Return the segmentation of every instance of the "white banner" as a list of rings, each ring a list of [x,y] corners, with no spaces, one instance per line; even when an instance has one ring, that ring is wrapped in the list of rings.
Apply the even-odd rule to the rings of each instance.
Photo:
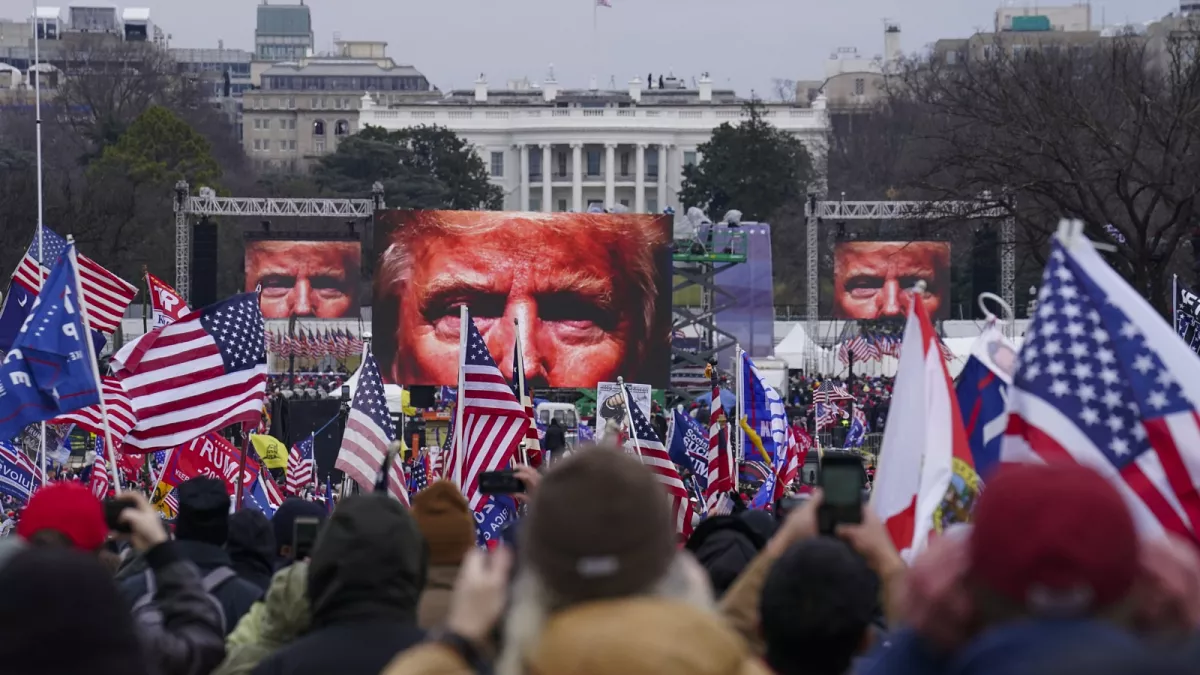
[[[596,429],[595,438],[598,443],[609,434],[610,425],[616,425],[623,433],[628,434],[629,427],[624,398],[617,382],[599,382],[597,386]],[[651,419],[651,385],[626,383],[625,386],[634,402],[639,406],[647,419]]]

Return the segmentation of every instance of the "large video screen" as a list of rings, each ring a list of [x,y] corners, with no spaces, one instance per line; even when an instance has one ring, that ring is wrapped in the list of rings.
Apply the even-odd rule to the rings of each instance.
[[[914,285],[919,281],[925,281],[926,289],[922,298],[931,317],[935,319],[948,318],[950,309],[950,243],[943,241],[849,241],[836,243],[834,250],[834,288],[833,311],[837,319],[853,319],[903,318],[906,314]]]
[[[360,297],[361,244],[356,240],[342,240],[256,239],[245,242],[245,291],[252,291],[261,286],[260,305],[266,319],[283,319],[291,316],[321,318],[359,317]]]
[[[385,382],[409,385],[455,385],[458,376],[460,307],[466,304],[502,373],[511,376],[518,318],[527,380],[532,387],[594,388],[598,382],[624,380],[665,387],[669,373],[671,321],[669,245],[672,225],[668,216],[632,214],[551,213],[395,210],[377,215],[374,238],[375,255],[372,318],[375,353]]]

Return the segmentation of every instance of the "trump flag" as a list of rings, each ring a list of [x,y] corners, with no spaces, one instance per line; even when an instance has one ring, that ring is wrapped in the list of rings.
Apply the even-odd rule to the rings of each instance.
[[[34,302],[0,368],[0,439],[13,438],[28,424],[42,421],[99,402],[100,389],[85,339],[86,332],[77,294],[78,284],[75,266],[69,246],[67,252],[59,258],[46,284]]]

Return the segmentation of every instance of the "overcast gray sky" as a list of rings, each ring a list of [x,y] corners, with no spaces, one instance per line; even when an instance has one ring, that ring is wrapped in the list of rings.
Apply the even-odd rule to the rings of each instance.
[[[345,39],[385,40],[395,61],[415,65],[440,89],[469,88],[482,71],[493,85],[524,76],[539,82],[552,62],[562,87],[585,87],[594,74],[602,88],[613,78],[622,89],[631,77],[672,70],[688,79],[708,70],[717,85],[769,97],[772,78],[821,79],[828,55],[838,47],[852,46],[868,57],[882,52],[882,19],[900,21],[905,52],[915,51],[941,37],[962,37],[992,24],[996,0],[613,0],[611,8],[599,7],[593,31],[593,0],[305,0],[312,8],[317,50],[331,50],[335,31]],[[150,6],[152,20],[171,35],[174,47],[215,47],[221,38],[226,46],[252,49],[256,0],[132,0],[117,6]],[[1110,0],[1093,4],[1093,23],[1100,24],[1102,12],[1109,24],[1156,19],[1179,6],[1175,0]],[[29,16],[31,2],[0,0],[0,14],[7,17]],[[67,7],[69,1],[42,0],[42,5]]]

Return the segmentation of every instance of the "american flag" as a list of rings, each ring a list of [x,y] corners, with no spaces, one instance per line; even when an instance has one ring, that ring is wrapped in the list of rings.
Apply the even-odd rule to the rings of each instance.
[[[525,379],[525,373],[520,335],[518,334],[514,342],[513,379],[514,391],[523,406],[526,415],[528,419],[523,444],[528,451],[540,450],[541,445],[537,426],[536,417],[528,384]]]
[[[179,507],[178,497],[172,488],[165,496],[163,500],[169,509],[174,513],[178,513]]]
[[[290,451],[286,468],[286,488],[289,495],[300,495],[304,487],[312,483],[315,475],[314,468],[314,436],[311,435],[300,442],[294,445]]]
[[[845,386],[827,379],[823,381],[813,395],[813,399],[815,403],[827,403],[854,400],[854,396],[849,393]]]
[[[818,432],[825,428],[833,427],[838,420],[847,418],[849,414],[836,403],[816,403],[815,406],[816,427]]]
[[[429,455],[425,453],[421,453],[416,459],[413,466],[410,479],[410,491],[414,494],[428,488],[429,478],[429,463],[430,459]]]
[[[881,352],[874,342],[862,336],[855,336],[849,340],[843,341],[839,347],[838,354],[839,360],[843,363],[849,363],[849,354],[853,354],[856,361],[861,362],[874,360],[878,360]]]
[[[1027,332],[1014,382],[1009,394],[1010,414],[1002,451],[1002,461],[1074,462],[1096,469],[1121,491],[1140,530],[1148,535],[1171,532],[1195,541],[1200,521],[1200,423],[1200,363],[1151,306],[1103,261],[1081,234],[1066,246],[1057,240],[1044,273],[1036,317]]]
[[[92,492],[97,498],[104,499],[107,495],[109,490],[110,480],[105,454],[105,446],[102,437],[96,436],[94,445],[95,455],[90,478],[90,488]]]
[[[706,512],[714,513],[723,494],[734,489],[734,485],[727,436],[722,433],[721,422],[725,415],[721,398],[717,369],[709,365],[712,384],[712,397],[710,408],[707,461],[708,473],[708,482],[704,493]],[[627,397],[626,402],[631,409],[639,406]]]
[[[604,7],[611,8],[612,6],[610,0],[596,0],[596,7]]]
[[[340,450],[334,466],[365,489],[374,485],[383,466],[383,462],[390,446],[396,439],[394,423],[387,405],[385,393],[377,361],[369,350],[360,370],[358,383],[347,419]],[[398,461],[392,461],[389,469],[388,492],[404,504],[409,505],[409,498],[403,476]]]
[[[83,255],[77,255],[79,276],[79,282],[82,288],[83,302],[92,329],[105,333],[113,333],[120,325],[120,320],[126,309],[137,293],[137,287],[121,279],[114,274]],[[42,283],[49,275],[51,267],[68,246],[66,240],[48,228],[42,227],[42,256],[38,256],[38,239],[36,235],[13,276],[13,282],[21,285],[28,291],[36,295]]]
[[[459,402],[462,407],[462,448],[455,443],[445,465],[450,475],[458,484],[474,511],[480,511],[488,501],[478,490],[479,474],[484,471],[495,471],[508,466],[524,439],[528,424],[525,408],[517,400],[505,377],[499,370],[473,320],[468,316],[463,328],[467,331],[465,350],[460,354]]]
[[[639,456],[643,464],[653,471],[656,477],[664,487],[670,501],[676,531],[685,539],[692,533],[692,506],[686,489],[674,463],[639,405],[632,403],[627,405],[632,424],[630,443]],[[626,389],[623,394],[627,402],[632,402],[632,398]]]
[[[256,292],[239,295],[189,314],[184,320],[156,329],[142,339],[128,354],[120,353],[113,360],[119,379],[132,402],[138,423],[125,439],[124,451],[140,453],[177,446],[209,432],[239,422],[256,424],[260,419],[267,378],[263,320]]]
[[[434,477],[449,478],[445,475],[447,463],[446,461],[451,455],[454,442],[455,432],[455,422],[456,418],[455,411],[456,403],[449,408],[450,416],[446,437],[440,447],[433,447],[429,449],[430,457],[430,465],[429,470]]]
[[[101,377],[102,394],[107,410],[110,430],[115,447],[121,447],[125,438],[136,424],[137,419],[130,396],[126,393],[121,381],[115,377]],[[51,420],[51,423],[60,424],[73,423],[83,429],[95,434],[103,435],[104,431],[103,419],[98,404],[79,409]]]

